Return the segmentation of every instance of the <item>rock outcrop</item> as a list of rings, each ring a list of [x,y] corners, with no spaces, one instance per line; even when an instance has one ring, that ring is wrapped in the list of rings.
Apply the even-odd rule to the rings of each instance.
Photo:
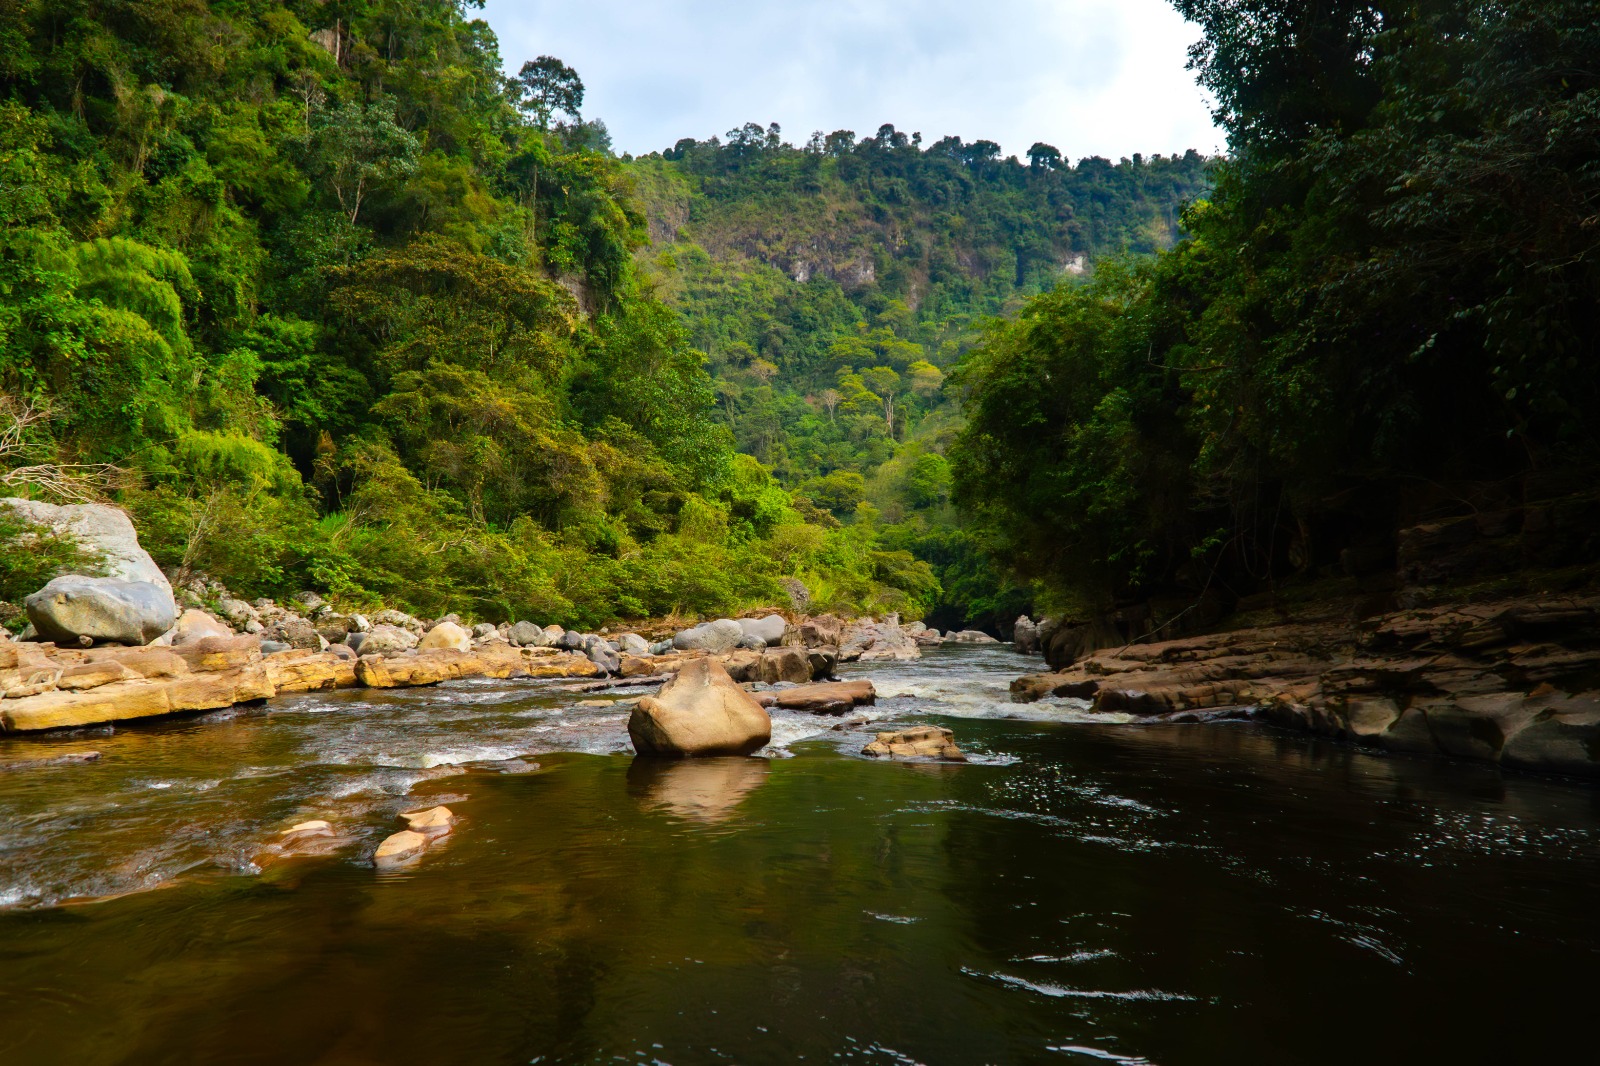
[[[338,653],[291,650],[263,656],[259,637],[242,635],[233,637],[210,637],[177,647],[111,647],[67,650],[48,643],[0,641],[0,732],[28,732],[84,726],[189,711],[214,710],[291,693],[366,685],[383,688],[403,687],[468,677],[592,677],[600,672],[587,658],[545,649],[514,649],[502,644],[466,653],[448,650],[365,657],[356,662]]]
[[[1026,676],[1012,683],[1012,699],[1025,702],[1049,696],[1080,697],[1099,709],[1181,720],[1240,714],[1390,750],[1442,754],[1529,770],[1600,777],[1600,596],[1519,600],[1400,611],[1362,623],[1320,622],[1247,629],[1156,643],[1131,645],[1086,656],[1065,671]]]
[[[921,658],[920,646],[895,619],[882,622],[866,619],[852,623],[844,629],[839,647],[839,662],[911,660]]]
[[[668,682],[654,697],[642,697],[628,720],[629,735],[638,754],[677,756],[749,754],[770,742],[771,722],[767,712],[712,659],[702,658],[686,662],[673,680]]]
[[[863,748],[863,755],[900,759],[930,759],[944,761],[966,761],[966,756],[956,747],[952,730],[934,726],[920,726],[896,732],[878,732],[876,739]]]
[[[945,638],[946,643],[973,644],[980,645],[1001,643],[994,637],[979,630],[964,630],[948,634]]]

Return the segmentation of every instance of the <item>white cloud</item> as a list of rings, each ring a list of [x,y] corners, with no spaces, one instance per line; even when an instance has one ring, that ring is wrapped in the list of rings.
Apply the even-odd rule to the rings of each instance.
[[[1055,144],[1070,158],[1219,150],[1224,138],[1210,120],[1208,102],[1185,67],[1187,46],[1199,35],[1162,0],[928,0],[913,4],[873,0],[815,0],[802,4],[754,0],[660,0],[651,4],[616,0],[488,0],[484,15],[498,36],[508,72],[541,53],[556,55],[579,70],[587,89],[586,116],[605,119],[618,150],[642,153],[669,147],[681,137],[709,138],[749,121],[781,123],[788,141],[803,142],[813,129],[871,132],[886,121],[931,141],[948,134],[999,141],[1007,153],[1023,153],[1035,140]]]

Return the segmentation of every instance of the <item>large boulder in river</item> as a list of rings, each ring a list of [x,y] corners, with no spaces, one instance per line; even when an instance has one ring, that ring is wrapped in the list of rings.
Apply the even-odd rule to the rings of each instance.
[[[865,620],[852,623],[843,634],[839,654],[839,661],[888,661],[917,659],[921,657],[920,647],[896,621],[876,622]]]
[[[1012,640],[1017,651],[1026,654],[1037,654],[1040,650],[1040,640],[1038,628],[1026,614],[1018,617],[1013,627],[1013,633]]]
[[[640,755],[688,756],[749,754],[770,742],[771,732],[770,715],[712,659],[692,659],[653,697],[642,697],[630,716],[628,730],[636,751]]]
[[[758,639],[764,642],[765,646],[772,647],[780,645],[787,629],[787,621],[781,615],[769,615],[764,617],[739,619],[738,623],[746,639]]]
[[[673,644],[676,649],[684,651],[699,650],[714,654],[723,654],[735,648],[745,636],[743,628],[738,621],[727,619],[718,619],[679,632],[673,639]]]
[[[23,601],[27,615],[41,639],[66,646],[90,643],[145,645],[167,633],[177,621],[177,608],[169,588],[150,582],[66,575],[55,579]]]
[[[146,644],[171,629],[178,615],[171,585],[149,554],[142,549],[130,518],[116,507],[98,504],[54,505],[38,501],[9,498],[0,501],[17,519],[74,540],[78,546],[98,557],[101,577],[63,575],[24,601],[30,621],[41,638],[63,644],[102,643]]]
[[[935,726],[920,726],[896,732],[879,732],[874,741],[864,747],[863,755],[901,759],[935,759],[945,761],[966,761],[966,756],[957,747],[951,730]]]
[[[973,630],[964,630],[949,634],[946,639],[947,642],[969,644],[996,644],[1000,642],[994,637],[981,631]]]
[[[454,621],[443,621],[431,627],[423,637],[418,645],[418,649],[424,651],[446,649],[467,652],[471,650],[471,634]]]

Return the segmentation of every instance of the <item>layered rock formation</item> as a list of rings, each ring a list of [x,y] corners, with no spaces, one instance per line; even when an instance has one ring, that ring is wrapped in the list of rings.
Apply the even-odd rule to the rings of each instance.
[[[547,649],[514,649],[506,644],[490,645],[467,652],[442,650],[356,659],[333,652],[293,650],[263,656],[259,637],[244,635],[233,637],[208,637],[177,647],[116,647],[65,650],[52,644],[0,641],[0,732],[26,732],[84,726],[181,712],[209,710],[265,700],[277,695],[362,685],[385,688],[429,684],[464,677],[593,677],[600,672],[587,658]]]
[[[1493,603],[1404,609],[1361,623],[1329,621],[1244,629],[1156,643],[1134,644],[1087,655],[1063,671],[1022,677],[1012,684],[1012,699],[1025,702],[1053,695],[1088,699],[1097,709],[1186,720],[1241,714],[1391,750],[1434,753],[1493,762],[1521,770],[1600,776],[1600,596],[1507,599]]]

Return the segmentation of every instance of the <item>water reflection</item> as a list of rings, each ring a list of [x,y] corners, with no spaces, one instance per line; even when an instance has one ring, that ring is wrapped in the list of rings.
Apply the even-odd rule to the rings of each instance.
[[[628,768],[627,790],[643,807],[697,823],[714,824],[728,821],[748,796],[766,782],[770,770],[769,761],[763,758],[737,757],[690,759],[636,758]]]

